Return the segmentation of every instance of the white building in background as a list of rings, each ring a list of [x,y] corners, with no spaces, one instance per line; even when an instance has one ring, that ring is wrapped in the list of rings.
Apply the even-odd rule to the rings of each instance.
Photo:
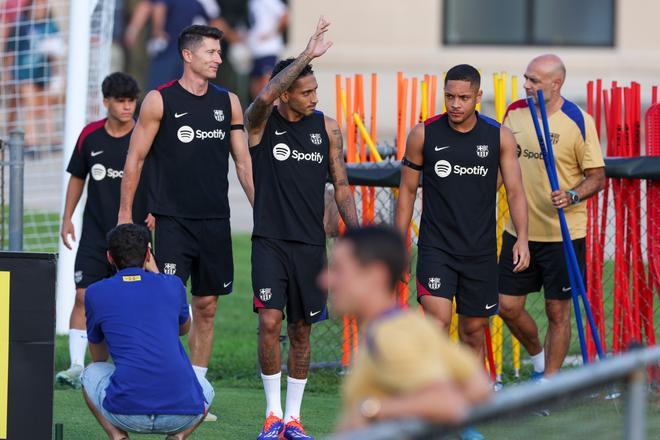
[[[660,39],[656,33],[660,20],[660,0],[331,0],[290,0],[291,14],[288,53],[292,55],[303,49],[319,15],[323,13],[332,24],[328,37],[334,44],[328,53],[314,64],[320,86],[320,108],[332,116],[335,112],[334,75],[377,72],[379,76],[379,132],[385,135],[393,133],[395,122],[396,91],[395,76],[397,71],[404,71],[407,75],[440,74],[455,64],[468,63],[482,69],[485,99],[492,99],[492,73],[501,71],[521,75],[529,59],[541,53],[554,52],[563,58],[567,66],[568,77],[564,92],[568,98],[581,102],[585,100],[587,80],[598,78],[628,82],[634,80],[642,83],[645,101],[650,100],[650,84],[660,84]]]

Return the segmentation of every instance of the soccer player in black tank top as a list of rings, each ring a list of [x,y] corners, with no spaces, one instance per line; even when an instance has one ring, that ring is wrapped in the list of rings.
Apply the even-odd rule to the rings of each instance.
[[[129,75],[119,72],[107,75],[102,84],[103,102],[107,112],[107,118],[87,124],[81,132],[67,168],[71,176],[68,183],[60,237],[67,248],[72,249],[71,241],[76,241],[76,232],[71,218],[82,194],[87,180],[87,197],[83,215],[82,230],[78,231],[79,245],[77,250],[73,275],[76,287],[74,307],[71,311],[69,337],[70,368],[57,374],[55,379],[58,383],[76,388],[80,386],[79,378],[83,368],[87,344],[84,299],[86,288],[90,285],[114,274],[114,270],[106,260],[106,234],[115,226],[120,194],[120,184],[131,132],[135,124],[134,114],[139,93],[137,82]],[[153,217],[147,214],[145,188],[141,185],[133,211],[137,221],[144,222],[153,230]]]
[[[408,136],[405,156],[402,164],[400,190],[396,213],[396,226],[404,236],[409,229],[421,171],[423,175],[424,202],[418,247],[417,286],[419,301],[426,311],[436,318],[444,329],[448,329],[451,318],[452,300],[456,296],[460,339],[482,356],[485,328],[488,324],[488,317],[497,313],[498,298],[495,202],[498,183],[498,168],[506,189],[511,215],[518,234],[518,241],[514,250],[517,271],[525,269],[529,263],[529,252],[527,242],[527,208],[520,168],[517,160],[516,143],[510,130],[475,111],[476,105],[481,100],[480,75],[472,66],[460,65],[448,70],[445,81],[445,100],[447,113],[432,118],[414,127]]]
[[[242,110],[237,96],[210,83],[216,76],[221,61],[220,44],[222,32],[210,26],[193,25],[183,30],[179,37],[178,44],[183,62],[183,76],[152,91],[146,96],[133,134],[125,167],[118,220],[119,224],[132,222],[131,209],[136,186],[146,158],[149,170],[150,210],[156,217],[157,226],[155,240],[156,260],[162,273],[178,275],[185,284],[190,276],[191,282],[193,321],[189,341],[193,367],[198,375],[206,374],[211,353],[217,300],[217,295],[230,294],[233,284],[233,267],[229,216],[227,171],[229,154],[233,156],[239,180],[249,200],[253,202],[252,168],[244,130]]]
[[[254,311],[259,314],[259,358],[266,397],[266,421],[258,438],[310,439],[300,424],[300,407],[307,378],[310,356],[311,324],[326,318],[326,293],[317,285],[317,278],[325,264],[325,237],[323,225],[325,183],[328,173],[335,188],[335,198],[339,212],[348,227],[357,227],[356,209],[344,167],[342,136],[336,121],[315,110],[317,83],[309,62],[325,53],[331,44],[322,39],[330,24],[321,18],[305,50],[298,58],[280,61],[274,70],[272,79],[247,110],[245,117],[253,166],[255,187],[254,222],[252,253],[252,278],[254,294]],[[280,401],[280,333],[285,308],[288,321],[287,330],[291,345],[289,352],[286,409],[283,413]]]

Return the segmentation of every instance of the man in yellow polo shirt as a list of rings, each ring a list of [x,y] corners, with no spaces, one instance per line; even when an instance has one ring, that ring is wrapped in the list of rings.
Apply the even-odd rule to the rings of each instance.
[[[361,348],[343,387],[344,412],[339,429],[354,429],[377,420],[415,417],[439,423],[458,423],[463,420],[470,405],[489,397],[491,388],[482,366],[472,352],[460,345],[452,343],[436,324],[427,320],[417,311],[397,309],[395,287],[407,266],[407,252],[402,238],[395,230],[380,226],[349,230],[333,247],[328,270],[322,277],[322,281],[329,288],[333,313],[350,313],[359,319],[362,331]]]
[[[552,193],[528,106],[526,100],[519,100],[510,105],[505,116],[504,125],[511,129],[517,141],[518,154],[528,203],[530,264],[529,268],[519,273],[513,273],[512,247],[515,242],[515,230],[510,220],[505,229],[499,265],[500,315],[531,356],[534,369],[533,379],[554,374],[561,368],[570,343],[570,309],[571,289],[562,246],[562,238],[557,209],[563,207],[581,271],[585,272],[585,241],[587,221],[586,199],[603,189],[605,179],[604,162],[593,119],[575,104],[561,96],[561,90],[566,74],[565,67],[559,56],[548,54],[533,59],[526,69],[524,86],[527,95],[536,98],[538,89],[543,91],[555,158],[560,190]],[[545,340],[545,350],[540,341],[537,325],[525,308],[526,295],[542,289],[545,296],[545,308],[549,323]]]

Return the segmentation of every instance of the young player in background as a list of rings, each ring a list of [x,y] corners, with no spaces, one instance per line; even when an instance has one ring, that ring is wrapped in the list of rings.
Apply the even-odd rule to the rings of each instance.
[[[298,58],[280,61],[275,67],[270,81],[247,110],[245,115],[252,161],[255,186],[254,225],[252,244],[252,279],[254,295],[254,310],[259,316],[259,359],[266,398],[266,420],[259,438],[311,439],[300,423],[300,410],[310,362],[310,337],[312,324],[327,318],[326,293],[317,283],[317,277],[324,267],[326,254],[323,218],[326,180],[329,175],[335,189],[335,199],[340,214],[349,229],[358,225],[353,195],[348,184],[345,167],[342,135],[336,121],[315,110],[318,101],[316,93],[318,85],[310,65],[311,60],[324,54],[331,44],[322,38],[330,25],[322,17],[305,50]],[[286,405],[284,414],[281,405],[281,358],[279,338],[286,308],[287,330],[291,346],[289,353]]]
[[[396,225],[404,237],[409,229],[421,173],[423,171],[424,202],[418,243],[419,251],[417,267],[417,293],[419,302],[430,315],[436,318],[444,330],[449,328],[452,311],[452,299],[456,297],[460,340],[482,355],[485,328],[489,317],[497,313],[498,305],[496,230],[496,198],[499,170],[506,188],[512,220],[518,233],[518,240],[513,248],[515,271],[525,270],[529,263],[529,252],[527,246],[527,207],[520,169],[516,155],[516,143],[509,129],[503,128],[495,121],[478,113],[475,108],[481,97],[480,74],[473,66],[459,64],[447,72],[445,83],[445,98],[447,113],[433,117],[414,127],[408,137],[405,156],[402,162],[400,192],[396,212]]]
[[[114,228],[119,207],[120,187],[131,134],[135,124],[134,115],[139,92],[138,84],[131,76],[117,71],[105,78],[102,84],[103,102],[107,110],[107,118],[88,124],[82,131],[70,160],[67,170],[71,175],[67,189],[61,232],[61,238],[67,248],[72,249],[70,241],[76,241],[76,233],[71,218],[82,194],[88,176],[87,194],[79,245],[76,256],[74,274],[76,289],[76,297],[70,320],[69,340],[70,368],[57,374],[56,379],[58,383],[76,388],[80,387],[80,375],[83,369],[87,344],[84,303],[85,290],[90,284],[112,275],[115,271],[106,260],[106,234]],[[144,221],[150,229],[154,228],[153,216],[148,215],[146,204],[146,192],[140,189],[133,210],[134,218]]]

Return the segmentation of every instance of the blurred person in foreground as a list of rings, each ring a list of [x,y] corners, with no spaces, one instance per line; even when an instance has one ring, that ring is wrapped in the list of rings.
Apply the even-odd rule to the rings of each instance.
[[[331,304],[335,313],[356,315],[362,328],[362,346],[343,387],[344,409],[339,430],[352,430],[376,421],[405,418],[419,418],[436,423],[457,424],[464,420],[471,405],[489,398],[491,391],[490,384],[475,354],[460,345],[452,343],[436,324],[426,319],[416,311],[397,308],[395,288],[407,265],[407,252],[402,237],[393,229],[381,226],[372,226],[367,228],[350,230],[338,240],[332,251],[327,272],[322,273],[320,282],[329,288]]]
[[[123,223],[108,233],[107,260],[118,270],[115,276],[91,285],[85,298],[89,347],[94,362],[85,369],[81,379],[86,403],[111,440],[128,439],[128,432],[151,434],[166,434],[168,440],[186,439],[202,421],[214,397],[213,386],[204,378],[196,375],[179,338],[190,330],[190,319],[185,287],[178,276],[159,274],[150,251],[150,234],[145,226]],[[107,362],[110,356],[114,363]]]

